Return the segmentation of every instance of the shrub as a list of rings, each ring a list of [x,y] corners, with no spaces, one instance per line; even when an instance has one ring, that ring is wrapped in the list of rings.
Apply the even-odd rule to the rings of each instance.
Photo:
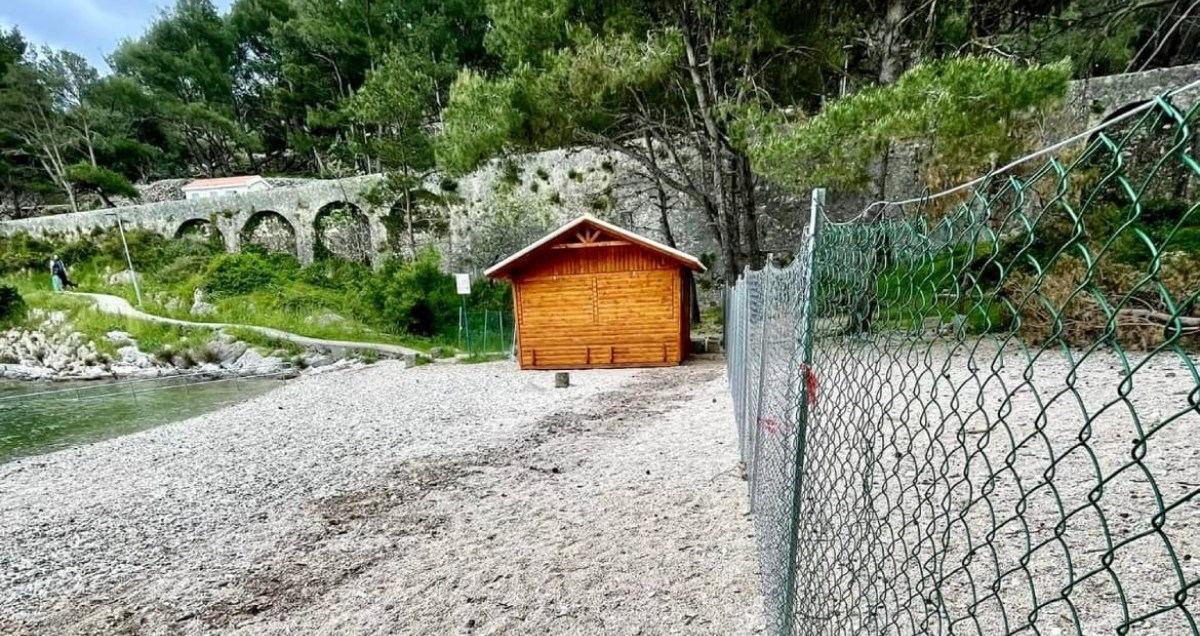
[[[488,310],[511,311],[513,307],[512,302],[512,287],[508,282],[483,279],[477,279],[472,285],[469,303],[473,310]]]
[[[21,233],[10,237],[0,238],[0,275],[9,274],[30,269],[45,269],[48,277],[49,273],[48,264],[53,248],[50,242],[35,238],[25,233]]]
[[[403,332],[430,337],[456,322],[458,301],[453,278],[440,270],[440,257],[436,249],[428,247],[410,261],[392,260],[373,276],[364,293],[364,299],[379,323]]]
[[[304,267],[299,272],[299,280],[313,286],[328,289],[343,291],[350,289],[355,289],[372,276],[370,267],[362,263],[346,261],[339,259],[325,259],[316,261],[312,264]]]
[[[24,319],[26,314],[26,304],[16,288],[9,286],[0,286],[0,326],[6,326]]]
[[[256,252],[246,252],[237,254],[221,254],[211,261],[205,274],[204,286],[213,297],[242,295],[270,287],[282,280],[290,279],[299,269],[295,259],[287,255],[274,255],[266,256]]]

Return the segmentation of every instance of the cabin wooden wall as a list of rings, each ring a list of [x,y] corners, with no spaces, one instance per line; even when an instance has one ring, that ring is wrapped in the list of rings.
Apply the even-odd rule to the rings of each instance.
[[[687,354],[688,307],[683,276],[677,261],[635,245],[609,246],[574,246],[550,248],[545,256],[514,276],[514,301],[518,324],[518,344],[520,367],[537,369],[674,365],[680,363]]]

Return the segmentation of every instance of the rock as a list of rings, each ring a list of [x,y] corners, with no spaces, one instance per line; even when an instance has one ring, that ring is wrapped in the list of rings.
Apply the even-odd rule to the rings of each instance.
[[[433,359],[439,359],[443,357],[444,353],[443,348],[439,347],[434,347],[429,350],[429,356]]]
[[[253,349],[248,349],[232,364],[225,368],[238,372],[241,375],[251,375],[276,372],[284,368],[287,364],[285,359],[275,356],[264,357]]]
[[[193,303],[190,310],[191,315],[198,316],[204,316],[214,314],[216,311],[215,306],[205,301],[205,292],[200,288],[195,288],[193,295]]]
[[[190,310],[190,314],[194,316],[208,316],[216,313],[216,307],[210,303],[200,301],[193,304]]]
[[[311,368],[319,368],[331,364],[333,361],[332,357],[326,354],[320,353],[309,356],[305,356],[301,358],[303,366]]]
[[[140,276],[135,276],[134,273],[128,270],[124,270],[109,275],[106,281],[108,285],[131,285],[136,278],[138,278],[140,283]]]
[[[138,366],[122,362],[116,362],[109,367],[112,375],[119,378],[140,377],[144,377],[146,370]]]
[[[54,371],[44,367],[24,365],[20,364],[0,364],[0,378],[25,381],[32,380],[45,380],[54,377]]]
[[[110,343],[119,347],[123,347],[135,344],[135,341],[129,333],[123,331],[115,330],[107,333],[105,339]]]
[[[83,380],[93,380],[107,377],[111,377],[111,373],[102,367],[96,366],[85,366],[72,374],[72,378]]]
[[[141,369],[148,369],[156,366],[150,355],[142,352],[134,345],[128,345],[123,347],[118,348],[117,352],[120,364],[131,366]]]
[[[184,303],[179,297],[170,297],[164,304],[165,310],[169,313],[176,313],[183,309]]]
[[[69,356],[63,355],[58,352],[54,352],[49,355],[47,355],[43,361],[43,366],[44,366],[55,371],[60,371],[65,370],[69,367],[72,360]]]
[[[227,366],[233,363],[241,357],[246,351],[248,347],[245,343],[237,341],[231,342],[223,342],[218,340],[208,343],[206,347],[213,351],[215,359],[223,366]]]
[[[346,322],[346,319],[338,314],[326,309],[319,314],[315,315],[311,315],[305,318],[305,323],[324,327],[326,326],[342,324]]]

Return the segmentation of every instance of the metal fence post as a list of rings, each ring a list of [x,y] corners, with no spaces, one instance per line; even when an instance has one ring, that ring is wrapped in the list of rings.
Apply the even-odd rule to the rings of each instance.
[[[789,534],[789,552],[785,596],[780,623],[783,627],[783,634],[790,636],[794,631],[794,609],[796,597],[796,577],[799,518],[805,467],[805,456],[810,395],[806,374],[811,373],[813,358],[813,335],[816,318],[817,284],[815,255],[819,233],[819,224],[824,212],[826,191],[822,188],[812,190],[810,219],[805,238],[803,280],[804,314],[799,325],[802,353],[802,366],[800,370],[800,394],[797,409],[796,433],[794,443],[793,482]]]

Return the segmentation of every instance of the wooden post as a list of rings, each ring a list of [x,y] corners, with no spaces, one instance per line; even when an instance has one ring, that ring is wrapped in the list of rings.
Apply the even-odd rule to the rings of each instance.
[[[555,388],[565,388],[569,387],[569,372],[557,372],[555,375]]]

